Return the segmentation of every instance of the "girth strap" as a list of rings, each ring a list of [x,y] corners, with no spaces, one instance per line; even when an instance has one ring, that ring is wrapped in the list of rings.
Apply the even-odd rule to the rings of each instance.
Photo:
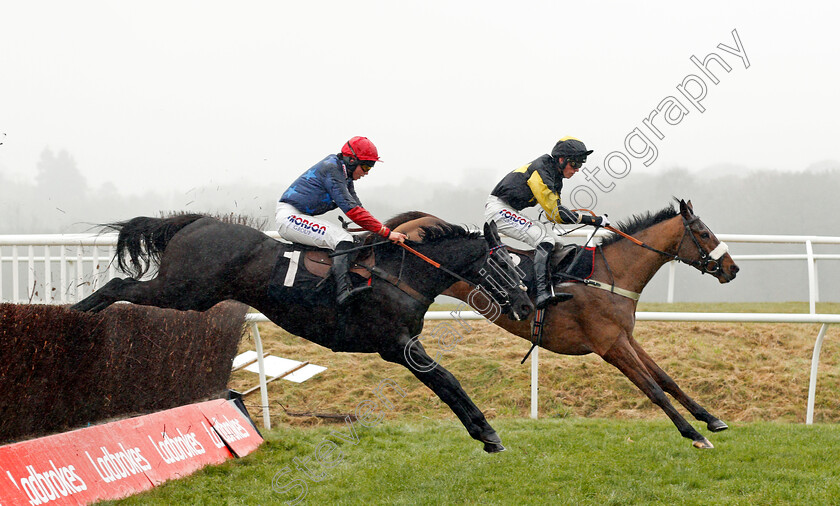
[[[617,287],[612,284],[608,284],[590,279],[580,281],[589,286],[611,292],[617,295],[623,296],[635,301],[639,300],[641,294],[636,292]],[[572,283],[562,283],[561,286],[567,284],[572,286]]]
[[[545,313],[545,308],[536,310],[534,318],[532,321],[532,329],[531,336],[532,346],[523,358],[521,364],[526,360],[533,350],[536,347],[540,345],[542,336]]]

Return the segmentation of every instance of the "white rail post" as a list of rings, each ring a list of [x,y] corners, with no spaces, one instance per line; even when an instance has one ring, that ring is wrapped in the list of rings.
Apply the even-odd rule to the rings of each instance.
[[[19,259],[18,246],[13,244],[12,249],[12,281],[13,289],[11,301],[14,303],[19,303]]]
[[[34,246],[30,244],[27,249],[28,253],[27,270],[27,284],[26,289],[27,299],[27,303],[31,303],[34,297],[35,287],[35,276],[34,253]]]
[[[76,277],[74,294],[77,302],[81,301],[84,297],[85,293],[83,283],[84,279],[83,275],[84,271],[82,251],[82,245],[78,244],[76,252],[77,256],[76,263]]]
[[[59,281],[60,299],[62,304],[67,304],[67,265],[66,248],[62,245],[60,248],[60,283]]]
[[[114,245],[110,245],[108,248],[108,260],[109,264],[108,269],[108,281],[116,277],[116,272],[115,257],[116,249]]]
[[[50,249],[50,245],[44,245],[44,281],[43,285],[44,293],[43,298],[44,302],[48,304],[55,301],[52,298],[52,278],[51,264],[52,262]]]
[[[808,397],[806,415],[806,424],[810,426],[813,422],[813,417],[815,398],[815,394],[820,351],[828,325],[823,323],[816,340],[812,358]]]
[[[815,301],[818,302],[820,301],[819,288],[818,260],[818,259],[815,255],[813,264],[814,266],[814,275],[815,297]]]
[[[812,243],[809,239],[805,241],[808,266],[809,290],[809,306],[811,315],[816,313],[816,302],[815,269],[813,249]]]
[[[668,288],[667,303],[673,303],[674,301],[675,283],[676,263],[674,260],[669,263],[669,275]]]
[[[258,358],[259,378],[261,401],[263,413],[263,427],[270,430],[271,427],[267,388],[262,343],[257,324],[257,322],[252,322],[252,328],[255,340],[256,353]]]
[[[91,248],[91,285],[90,283],[91,293],[92,293],[98,289],[99,271],[99,258],[98,249],[95,243]]]
[[[538,419],[538,368],[539,362],[538,357],[539,347],[534,347],[531,357],[531,413],[530,415],[532,419]]]

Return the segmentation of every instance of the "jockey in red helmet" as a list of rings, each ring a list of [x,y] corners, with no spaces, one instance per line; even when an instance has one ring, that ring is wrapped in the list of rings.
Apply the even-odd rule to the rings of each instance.
[[[549,262],[555,244],[559,239],[550,226],[538,221],[533,221],[521,215],[520,210],[539,204],[551,222],[562,224],[574,224],[579,223],[596,226],[606,226],[610,224],[605,215],[594,217],[577,213],[561,205],[560,194],[564,179],[570,178],[582,167],[592,150],[587,150],[583,142],[573,137],[565,137],[556,143],[550,154],[546,154],[505,176],[492,191],[485,206],[485,217],[487,221],[494,221],[500,233],[521,241],[535,248],[534,268],[537,293],[535,305],[540,310],[548,305],[570,299],[573,295],[565,293],[554,294],[549,289]]]
[[[316,216],[338,208],[354,222],[364,229],[396,242],[403,242],[406,238],[405,234],[390,230],[363,208],[354,188],[354,182],[367,175],[377,161],[381,161],[376,147],[368,138],[357,136],[352,138],[343,145],[339,154],[329,155],[305,172],[284,192],[277,205],[276,219],[280,236],[290,241],[318,247],[333,249],[338,252],[354,247],[353,237],[340,226]],[[370,287],[352,288],[348,273],[351,262],[350,254],[334,256],[332,272],[336,283],[338,305],[345,305],[351,298]]]

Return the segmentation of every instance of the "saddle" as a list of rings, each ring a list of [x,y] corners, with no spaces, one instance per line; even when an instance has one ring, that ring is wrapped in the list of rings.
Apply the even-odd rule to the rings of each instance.
[[[294,300],[298,301],[303,300],[313,305],[330,305],[335,297],[335,283],[327,281],[333,261],[330,256],[331,250],[294,243],[288,245],[284,243],[284,248],[278,256],[268,286],[269,295],[279,302]],[[375,265],[375,256],[372,249],[364,249],[359,251],[350,272],[351,283],[356,286],[370,282],[371,272]]]
[[[305,249],[302,246],[303,258],[303,268],[309,273],[320,278],[328,278],[333,261],[330,255],[333,251],[322,249]],[[365,279],[370,278],[371,274],[370,270],[375,264],[375,256],[370,249],[370,253],[366,255],[366,258],[357,258],[354,262],[350,269],[350,274],[355,274]],[[367,266],[367,269],[362,266]]]
[[[596,247],[592,246],[583,247],[575,244],[568,244],[554,250],[551,259],[551,269],[552,275],[556,278],[564,278],[563,274],[583,279],[588,279],[592,276],[594,269],[594,256]],[[566,276],[566,279],[573,279]]]
[[[577,281],[573,278],[589,279],[594,271],[594,261],[595,247],[584,247],[573,244],[568,244],[555,247],[550,260],[551,265],[552,281],[555,285],[570,281]],[[534,276],[534,250],[525,251],[512,248],[507,248],[514,257],[514,261],[518,261],[518,266],[525,275],[523,281],[527,287],[530,296],[536,296],[536,286]]]
[[[268,287],[269,296],[281,303],[292,300],[313,305],[332,305],[335,298],[335,283],[328,279],[333,261],[330,255],[333,251],[294,243],[286,247],[277,258]],[[433,301],[417,291],[399,276],[389,273],[377,266],[373,248],[366,248],[358,251],[349,272],[350,278],[354,287],[364,284],[372,284],[372,274],[393,285],[423,304],[430,305]]]

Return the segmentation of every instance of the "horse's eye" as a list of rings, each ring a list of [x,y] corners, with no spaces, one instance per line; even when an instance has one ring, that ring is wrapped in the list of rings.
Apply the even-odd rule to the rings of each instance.
[[[704,239],[709,239],[710,237],[709,233],[705,232],[701,234],[701,238]]]

